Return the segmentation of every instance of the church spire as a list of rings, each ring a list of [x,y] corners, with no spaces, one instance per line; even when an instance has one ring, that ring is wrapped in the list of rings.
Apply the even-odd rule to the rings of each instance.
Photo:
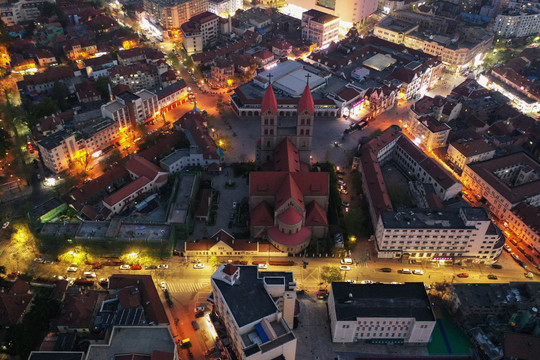
[[[278,110],[277,101],[271,84],[269,84],[266,90],[261,106],[261,114],[265,113],[269,108],[274,114],[278,114]]]
[[[310,88],[309,83],[309,77],[311,77],[312,76],[308,74],[306,75],[307,81],[306,86],[298,104],[298,108],[297,111],[299,115],[302,112],[306,109],[312,114],[314,114],[314,102]]]

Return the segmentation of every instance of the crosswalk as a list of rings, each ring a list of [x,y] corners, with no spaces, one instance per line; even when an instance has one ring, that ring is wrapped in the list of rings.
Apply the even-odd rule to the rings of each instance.
[[[190,281],[175,280],[173,281],[167,281],[167,287],[170,293],[194,293],[198,292],[202,289],[210,285],[210,280],[196,281],[198,282]]]

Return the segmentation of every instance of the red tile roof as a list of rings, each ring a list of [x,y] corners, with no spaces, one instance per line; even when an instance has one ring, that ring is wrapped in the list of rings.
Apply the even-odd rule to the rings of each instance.
[[[145,177],[151,180],[155,180],[157,175],[161,172],[161,169],[146,159],[140,156],[134,156],[128,160],[125,165],[126,169],[132,173],[136,176],[141,177]]]
[[[30,287],[27,283],[22,280],[18,279],[7,293],[0,293],[0,325],[3,327],[12,325],[18,322],[25,310],[31,302],[34,294],[27,294]]]
[[[152,355],[151,360],[174,360],[174,354],[172,353],[156,350],[155,349],[152,353]]]
[[[226,274],[231,276],[235,274],[238,269],[237,267],[231,264],[228,264],[223,268],[223,272]]]
[[[306,227],[302,227],[298,233],[290,234],[282,233],[277,227],[273,227],[267,230],[268,236],[274,241],[282,245],[287,246],[294,246],[299,245],[310,239],[311,235],[311,230]]]
[[[279,188],[276,194],[276,208],[280,207],[285,203],[292,199],[301,207],[304,208],[304,195],[290,174],[288,174],[284,179]]]
[[[346,101],[350,101],[358,97],[360,94],[359,92],[352,88],[346,88],[342,90],[337,94],[340,98],[341,98]]]
[[[250,172],[250,195],[275,195],[279,190],[286,178],[291,177],[300,190],[304,195],[319,196],[324,196],[329,194],[329,174],[322,172],[307,172],[291,173],[289,174],[285,172]]]
[[[278,220],[283,223],[289,225],[294,225],[299,223],[303,218],[303,216],[297,211],[293,207],[289,207],[288,209],[283,212],[279,215],[278,216]]]
[[[103,200],[105,203],[112,207],[119,202],[123,200],[136,193],[151,181],[147,178],[143,176],[138,178],[132,182],[123,187],[114,193]]]
[[[133,292],[132,293],[131,288],[127,287],[122,289],[117,293],[117,294],[119,302],[122,307],[122,308],[127,309],[137,308],[137,307],[141,306],[139,294],[138,292]]]
[[[286,139],[280,142],[274,151],[274,171],[299,172],[300,170],[300,163],[298,150],[288,137]]]
[[[58,319],[58,326],[67,327],[71,329],[87,329],[92,326],[94,311],[95,310],[100,296],[98,292],[92,291],[87,291],[89,292],[66,295],[60,315]]]
[[[312,201],[306,208],[306,215],[305,226],[324,226],[328,225],[327,215],[324,209],[316,201]]]
[[[273,211],[270,206],[266,201],[262,201],[256,205],[253,209],[251,213],[251,224],[255,226],[272,226],[274,223],[273,215]]]
[[[208,128],[204,124],[205,120],[201,112],[192,110],[183,115],[180,119],[175,122],[174,125],[177,129],[178,126],[190,132],[192,137],[200,150],[202,152],[205,159],[219,159],[219,155],[217,154],[218,148],[215,144],[208,131]]]
[[[311,114],[314,114],[314,103],[309,84],[306,84],[305,88],[298,104],[298,109],[297,107],[298,115],[306,110]]]
[[[267,88],[261,104],[261,114],[266,113],[269,109],[272,113],[276,114],[278,113],[278,109],[277,102],[273,89],[272,85],[270,84]]]
[[[153,281],[151,275],[127,275],[113,274],[109,279],[109,289],[119,289],[131,286],[138,286],[143,303],[142,304],[147,322],[153,322],[156,324],[169,324],[168,318]]]

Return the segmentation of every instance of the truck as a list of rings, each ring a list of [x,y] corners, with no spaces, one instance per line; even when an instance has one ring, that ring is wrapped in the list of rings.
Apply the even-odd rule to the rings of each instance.
[[[291,266],[295,265],[295,262],[293,261],[268,261],[269,265],[278,266]]]

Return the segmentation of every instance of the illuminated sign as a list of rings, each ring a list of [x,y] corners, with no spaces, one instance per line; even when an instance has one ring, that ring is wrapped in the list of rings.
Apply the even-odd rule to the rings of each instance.
[[[365,100],[366,99],[362,98],[360,100],[355,103],[354,103],[352,107],[355,107],[360,104],[364,102]]]

